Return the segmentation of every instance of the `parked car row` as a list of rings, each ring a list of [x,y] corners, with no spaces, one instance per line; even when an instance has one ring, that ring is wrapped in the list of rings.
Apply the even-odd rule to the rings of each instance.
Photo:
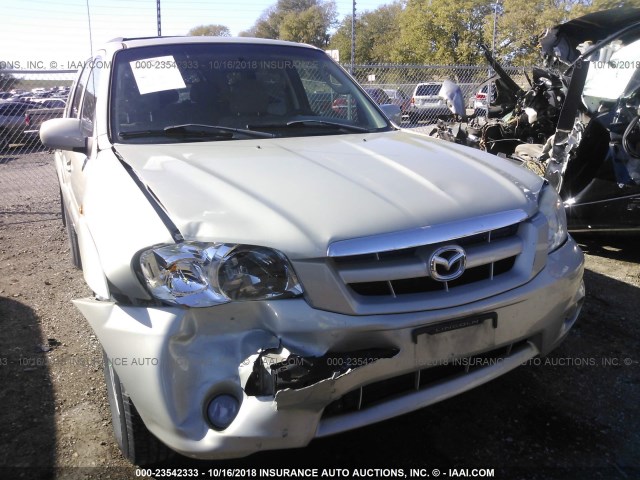
[[[388,88],[364,86],[365,91],[371,96],[374,101],[380,105],[394,105],[398,107],[398,111],[390,119],[399,125],[401,120],[405,119],[414,124],[424,121],[432,123],[435,123],[439,115],[448,115],[450,111],[445,98],[440,93],[444,82],[425,82],[419,83],[413,88],[411,96],[398,88]]]
[[[20,102],[4,102],[0,104],[0,150],[7,148],[10,143],[19,143],[23,138],[26,125],[25,120],[25,115],[28,109],[32,108],[33,104]]]
[[[391,118],[395,123],[400,124],[401,119],[406,118],[409,122],[414,124],[423,121],[434,123],[439,115],[449,114],[450,112],[445,99],[439,95],[444,82],[426,82],[422,83],[418,83],[414,88],[411,96],[407,95],[403,90],[395,88],[385,88],[364,86],[366,92],[380,105],[391,104],[397,106],[399,111],[396,118]]]
[[[421,82],[414,87],[410,96],[400,89],[365,86],[365,89],[379,105],[390,104],[399,106],[401,118],[406,118],[412,125],[420,122],[435,123],[440,115],[449,115],[451,111],[446,98],[442,93],[442,89],[447,80],[439,81]],[[478,91],[469,98],[469,108],[487,108],[486,100],[489,86],[482,84],[478,86]],[[492,92],[492,99],[496,94]]]
[[[62,116],[66,105],[65,100],[52,98],[36,102],[16,101],[4,100],[0,102],[0,150],[4,150],[12,144],[22,144],[38,141],[39,126],[46,120]]]
[[[376,87],[365,87],[364,89],[378,105],[385,106],[385,113],[391,121],[398,125],[402,122],[402,111],[399,105],[393,102],[389,95],[382,88]]]
[[[399,107],[401,111],[403,116],[407,115],[411,103],[411,99],[406,93],[399,89],[385,88],[384,91],[388,96],[391,102]]]
[[[18,89],[11,90],[10,92],[0,92],[0,100],[4,100],[20,102],[38,102],[50,99],[59,99],[65,101],[69,94],[70,87],[66,86],[61,86],[47,89],[43,88],[34,88],[33,90],[29,91]]]
[[[486,109],[488,106],[495,105],[497,94],[496,87],[494,82],[490,80],[479,86],[476,92],[470,97],[468,102],[469,108],[476,109]],[[492,98],[488,101],[489,96]]]

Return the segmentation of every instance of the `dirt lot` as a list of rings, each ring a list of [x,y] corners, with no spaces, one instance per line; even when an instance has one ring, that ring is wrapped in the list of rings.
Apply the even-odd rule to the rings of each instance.
[[[640,478],[640,278],[638,238],[577,237],[587,255],[587,300],[581,317],[566,342],[549,357],[528,364],[487,385],[427,409],[354,432],[313,442],[307,449],[260,454],[241,460],[212,463],[177,458],[167,466],[197,468],[204,474],[208,468],[298,468],[370,468],[401,469],[410,478],[410,468],[423,469],[423,479],[439,468],[442,477],[455,476],[461,469],[494,468],[496,479]],[[50,154],[0,155],[0,376],[2,409],[0,413],[0,478],[137,478],[135,468],[122,458],[113,438],[103,376],[100,344],[70,300],[90,295],[79,272],[71,267],[66,235],[60,218],[58,192]]]

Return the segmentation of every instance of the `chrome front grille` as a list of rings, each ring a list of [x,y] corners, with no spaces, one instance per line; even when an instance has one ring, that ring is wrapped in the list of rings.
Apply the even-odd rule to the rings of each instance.
[[[443,383],[469,374],[486,367],[498,364],[506,360],[513,354],[527,347],[528,341],[524,340],[477,355],[450,360],[430,367],[365,385],[349,392],[331,403],[324,410],[322,419],[353,413],[382,404],[389,400],[418,391],[433,388]]]
[[[334,262],[336,270],[342,280],[356,296],[386,296],[397,297],[402,295],[446,291],[465,285],[487,280],[492,280],[497,276],[510,271],[523,248],[522,240],[517,235],[518,223],[501,228],[466,237],[454,239],[441,244],[427,245],[388,252],[384,252],[335,258]],[[463,247],[467,256],[465,272],[458,278],[451,281],[437,281],[429,275],[428,260],[431,254],[446,243]]]
[[[294,267],[305,288],[305,297],[314,308],[352,315],[398,314],[456,307],[498,295],[527,283],[546,265],[548,221],[540,214],[529,217],[523,210],[513,210],[470,219],[365,237],[335,241],[329,245],[326,258],[294,262]],[[466,266],[458,278],[443,281],[444,275],[435,274],[430,267],[434,257],[444,247],[455,251],[460,246],[466,254]]]

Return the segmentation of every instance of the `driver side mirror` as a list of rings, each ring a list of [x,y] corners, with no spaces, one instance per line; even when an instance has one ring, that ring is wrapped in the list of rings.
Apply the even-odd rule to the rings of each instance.
[[[42,144],[49,148],[78,152],[82,153],[87,151],[87,139],[82,133],[81,124],[81,120],[76,118],[58,118],[45,121],[40,128],[40,137]]]

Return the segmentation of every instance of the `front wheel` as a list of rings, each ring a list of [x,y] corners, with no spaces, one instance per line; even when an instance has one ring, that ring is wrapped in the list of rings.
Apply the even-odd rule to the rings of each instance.
[[[174,453],[154,436],[146,427],[122,384],[111,362],[103,350],[104,373],[112,419],[112,424],[117,442],[124,456],[135,465],[144,466],[162,462],[170,458]]]

